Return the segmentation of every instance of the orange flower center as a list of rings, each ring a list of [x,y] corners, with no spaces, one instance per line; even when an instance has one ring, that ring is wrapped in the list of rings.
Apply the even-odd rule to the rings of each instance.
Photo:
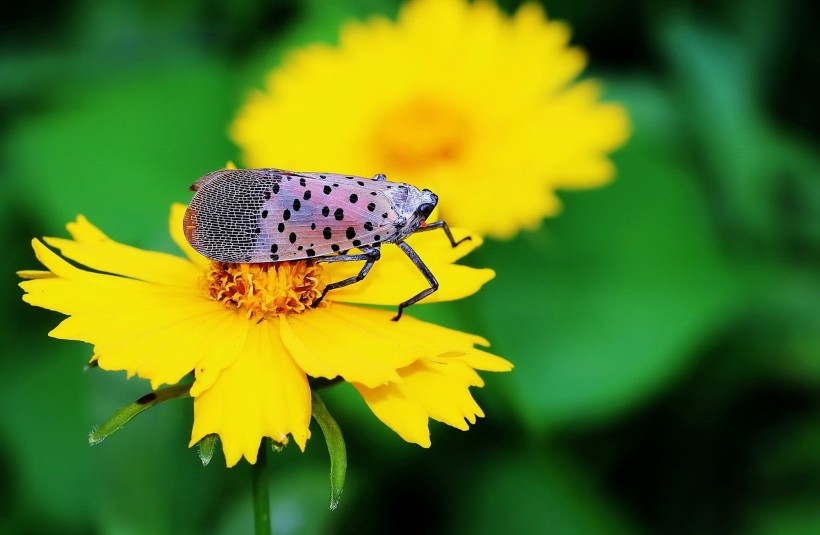
[[[222,302],[229,308],[243,309],[248,318],[277,316],[281,314],[301,313],[308,309],[320,295],[325,284],[321,283],[322,266],[308,261],[247,264],[212,262],[205,276],[206,294],[213,300]],[[328,301],[324,299],[319,306],[327,306]]]
[[[387,114],[382,122],[377,125],[374,134],[374,142],[384,161],[384,168],[408,172],[456,160],[462,155],[469,133],[469,126],[465,117],[457,108],[440,100],[427,97],[418,97],[403,104]]]

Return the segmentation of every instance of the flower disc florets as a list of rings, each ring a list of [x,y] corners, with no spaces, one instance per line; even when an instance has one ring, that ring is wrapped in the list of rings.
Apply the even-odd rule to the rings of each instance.
[[[229,308],[245,309],[248,319],[277,316],[281,314],[302,313],[307,309],[320,297],[325,284],[321,282],[322,266],[309,261],[246,264],[226,263],[213,261],[206,273],[205,278],[206,291],[210,299],[223,302]],[[326,306],[327,301],[323,301],[319,306]]]

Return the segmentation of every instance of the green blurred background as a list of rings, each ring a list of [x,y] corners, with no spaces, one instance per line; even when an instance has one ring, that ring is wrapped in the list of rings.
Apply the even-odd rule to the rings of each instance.
[[[413,313],[485,335],[517,368],[510,374],[485,374],[487,387],[473,392],[488,416],[466,433],[433,423],[430,451],[405,443],[376,420],[350,387],[336,388],[325,400],[347,436],[350,466],[341,508],[328,512],[327,453],[318,428],[304,455],[292,447],[271,461],[275,533],[374,533],[401,528],[422,532],[483,533],[697,533],[818,534],[820,529],[820,111],[820,37],[816,2],[635,0],[626,2],[552,0],[544,4],[551,17],[567,20],[592,60],[587,74],[604,79],[608,97],[628,107],[634,124],[634,137],[615,157],[619,175],[612,185],[596,191],[563,193],[564,213],[510,242],[489,242],[466,262],[497,269],[497,279],[466,303],[414,307]],[[14,270],[37,267],[28,241],[35,235],[65,236],[64,224],[81,212],[115,239],[146,248],[173,251],[166,224],[171,201],[187,202],[192,180],[238,156],[225,132],[246,92],[291,48],[314,41],[334,43],[340,22],[377,13],[396,16],[397,0],[183,2],[72,1],[6,5],[0,24],[0,226],[3,246],[0,387],[0,533],[237,534],[252,529],[248,465],[226,470],[221,456],[205,468],[187,444],[192,419],[190,400],[173,401],[149,411],[97,447],[87,446],[87,431],[148,390],[148,383],[84,368],[91,346],[47,338],[60,316],[22,304]]]

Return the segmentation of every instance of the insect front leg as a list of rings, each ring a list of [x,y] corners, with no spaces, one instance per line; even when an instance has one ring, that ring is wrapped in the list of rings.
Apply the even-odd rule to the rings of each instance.
[[[364,279],[367,275],[375,262],[380,259],[380,243],[372,246],[362,246],[363,254],[343,254],[336,256],[323,257],[315,261],[327,263],[337,262],[358,261],[365,260],[365,264],[357,275],[337,282],[332,283],[327,285],[320,296],[311,306],[314,308],[321,302],[327,293],[331,290],[351,285]]]
[[[422,232],[437,229],[442,229],[445,233],[451,243],[452,247],[455,247],[461,243],[465,241],[472,240],[470,236],[465,237],[460,240],[456,241],[453,236],[449,227],[445,221],[437,221],[418,228],[414,233]]]
[[[406,242],[398,242],[397,246],[405,253],[424,276],[430,285],[430,287],[420,292],[413,297],[399,304],[398,313],[392,320],[397,321],[401,318],[404,308],[414,304],[432,294],[438,289],[439,283],[433,274],[416,253]]]

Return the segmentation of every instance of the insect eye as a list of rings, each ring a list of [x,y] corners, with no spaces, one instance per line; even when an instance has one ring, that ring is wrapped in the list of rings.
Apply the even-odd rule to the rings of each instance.
[[[417,213],[421,215],[424,219],[428,218],[435,207],[435,205],[430,203],[423,203],[418,206]]]

